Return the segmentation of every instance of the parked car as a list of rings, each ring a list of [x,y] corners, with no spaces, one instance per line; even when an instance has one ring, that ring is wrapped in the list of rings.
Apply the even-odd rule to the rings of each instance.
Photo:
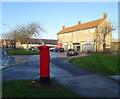
[[[58,52],[64,52],[64,48],[58,47],[60,48],[56,48],[55,51]]]
[[[55,49],[56,48],[52,47],[51,46],[50,51],[55,51]]]
[[[67,56],[71,56],[78,55],[77,51],[76,51],[73,49],[69,49],[67,52]]]
[[[34,47],[30,47],[29,50],[36,50],[36,48]]]

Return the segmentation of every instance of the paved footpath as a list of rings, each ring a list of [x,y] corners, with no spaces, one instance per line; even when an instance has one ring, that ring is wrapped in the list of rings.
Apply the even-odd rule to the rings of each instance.
[[[118,82],[101,76],[85,70],[80,68],[73,65],[66,60],[69,58],[64,57],[54,58],[57,56],[53,57],[52,56],[50,65],[51,67],[51,78],[54,79],[62,85],[77,93],[82,96],[87,97],[118,97],[118,89],[120,88],[120,84],[118,84]],[[2,80],[5,81],[9,80],[24,79],[35,79],[39,78],[39,56],[37,55],[32,55],[31,57],[30,55],[30,60],[27,60],[18,64],[15,64],[14,66],[7,68],[3,69],[2,72]],[[20,56],[16,58],[19,59],[20,59]],[[27,56],[26,58],[28,59]]]
[[[104,77],[93,73],[80,68],[73,65],[66,60],[69,58],[55,58],[51,59],[51,72],[53,72],[53,78],[61,84],[66,87],[72,90],[82,96],[87,97],[118,97],[118,94],[120,95],[120,93],[118,90],[120,88],[120,84],[118,82]],[[119,99],[120,97],[119,95]]]

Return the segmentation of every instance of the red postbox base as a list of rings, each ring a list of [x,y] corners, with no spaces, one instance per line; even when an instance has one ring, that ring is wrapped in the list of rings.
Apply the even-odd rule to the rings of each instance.
[[[40,85],[46,88],[51,86],[51,82],[50,77],[40,77]]]

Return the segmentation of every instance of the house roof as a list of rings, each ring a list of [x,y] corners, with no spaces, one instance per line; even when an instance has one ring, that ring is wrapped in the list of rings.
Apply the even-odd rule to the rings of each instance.
[[[100,23],[104,20],[106,19],[99,19],[97,20],[92,21],[85,23],[81,24],[70,27],[62,29],[58,34],[61,34],[69,32],[76,31],[82,29],[84,29],[96,27],[99,25],[100,25]]]
[[[0,39],[0,43],[3,43],[5,41],[2,39]]]
[[[41,44],[43,42],[46,44],[51,44],[56,45],[57,41],[58,40],[48,39],[31,39],[29,43],[30,44]],[[27,43],[23,41],[20,43],[25,44]]]
[[[49,44],[56,45],[57,41],[58,40],[48,39],[41,39],[45,44]]]
[[[31,39],[29,43],[30,44],[42,44],[43,41],[44,43],[45,44],[49,44],[56,45],[57,41],[58,40],[50,39]],[[3,43],[4,40],[7,41],[5,42],[9,42],[13,41],[9,39],[6,39],[0,41]],[[26,42],[25,41],[21,41],[21,44],[26,44]]]
[[[14,41],[9,39],[4,39],[4,40],[7,44],[8,42],[11,43],[9,42]]]

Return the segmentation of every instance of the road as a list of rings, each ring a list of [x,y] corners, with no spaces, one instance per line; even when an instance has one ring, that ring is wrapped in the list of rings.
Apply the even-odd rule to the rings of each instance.
[[[7,52],[6,54],[5,49],[0,49],[0,54],[1,58],[0,62],[1,66],[0,64],[0,69],[6,67],[15,63],[21,62],[25,62],[31,60],[32,59],[30,55],[24,55],[24,58],[23,55],[7,55]],[[50,52],[50,58],[61,57],[65,57],[67,56],[63,53],[59,53],[59,54],[56,52]],[[39,55],[35,55],[38,59]],[[33,58],[35,56],[33,55],[32,55]]]
[[[3,65],[7,59],[8,56],[4,50],[5,49],[0,49],[0,52],[2,56],[2,67]]]
[[[13,63],[11,67],[5,68],[2,70],[2,80],[5,81],[9,80],[22,79],[32,79],[39,78],[39,55],[15,55],[11,56],[14,57],[14,63],[15,61],[14,65]],[[62,53],[52,52],[50,52],[50,57],[51,59],[57,57],[66,57],[66,54]]]
[[[7,54],[5,50],[6,49],[0,49],[0,52],[1,58],[0,62],[1,66],[0,64],[0,69],[14,63],[14,58],[10,55]]]
[[[4,50],[4,49],[1,48],[0,51],[1,60],[0,63],[1,65],[0,66],[2,67],[7,59],[8,56]]]

